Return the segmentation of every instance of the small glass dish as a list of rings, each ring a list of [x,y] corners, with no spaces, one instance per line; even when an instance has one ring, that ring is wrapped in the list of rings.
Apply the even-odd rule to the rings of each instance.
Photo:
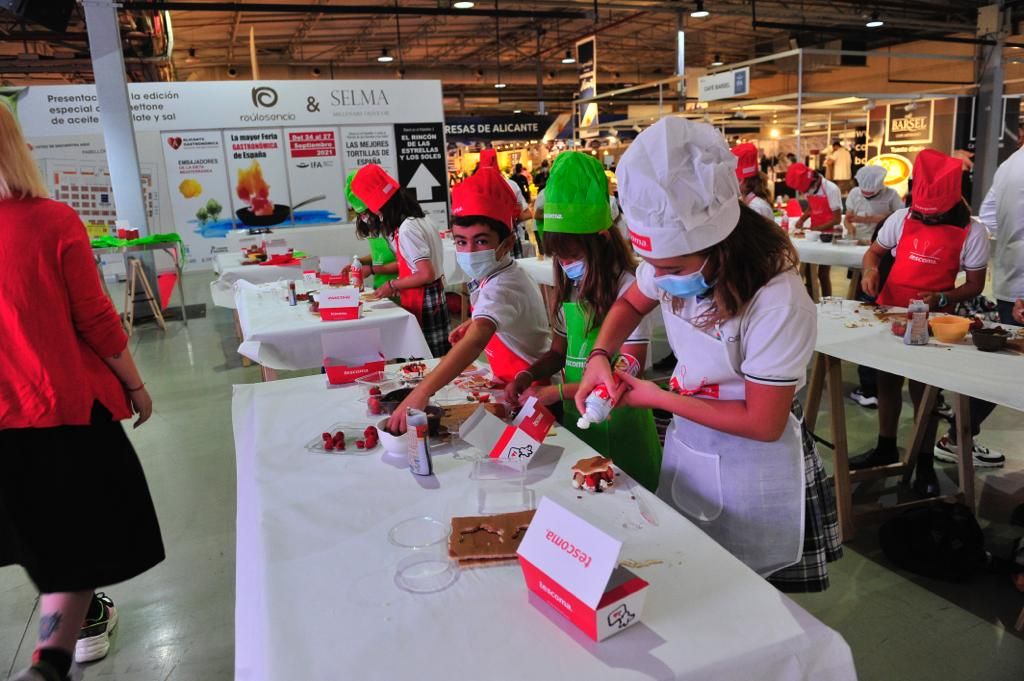
[[[522,482],[526,477],[527,462],[519,460],[506,460],[487,457],[475,460],[470,476],[472,480],[483,481]]]
[[[405,549],[422,550],[441,545],[446,543],[451,533],[451,525],[428,516],[419,516],[402,521],[393,526],[388,533],[388,540],[393,545]]]
[[[398,377],[386,374],[384,371],[377,371],[356,379],[356,383],[363,386],[365,395],[369,396],[371,388],[378,388],[382,395],[398,389],[402,387],[402,382]]]
[[[535,509],[535,494],[533,490],[525,486],[523,480],[512,480],[506,481],[493,480],[489,481],[479,481],[476,498],[476,514],[481,515],[489,515],[518,512]]]
[[[396,585],[401,589],[410,593],[423,594],[439,592],[451,586],[457,579],[459,574],[457,563],[449,558],[446,551],[428,551],[424,552],[416,552],[404,558],[397,564],[394,580]]]

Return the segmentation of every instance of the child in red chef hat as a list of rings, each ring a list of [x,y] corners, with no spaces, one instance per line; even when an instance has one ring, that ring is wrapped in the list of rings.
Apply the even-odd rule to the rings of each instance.
[[[518,374],[528,369],[550,346],[550,327],[545,307],[536,283],[511,257],[515,237],[512,228],[514,216],[518,215],[517,199],[501,174],[495,168],[482,167],[472,176],[452,189],[453,236],[459,265],[471,279],[470,294],[472,316],[449,335],[453,348],[437,367],[413,390],[395,411],[388,425],[390,432],[404,432],[407,408],[422,409],[435,392],[452,381],[483,353],[487,355],[491,370],[496,380],[502,383],[512,382]]]

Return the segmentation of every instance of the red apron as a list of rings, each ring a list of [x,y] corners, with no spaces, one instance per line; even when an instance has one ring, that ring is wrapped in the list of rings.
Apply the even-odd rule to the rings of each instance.
[[[817,228],[833,221],[834,217],[834,212],[830,205],[827,196],[806,196],[811,213],[809,220],[811,228]]]
[[[926,225],[908,215],[905,220],[901,237],[896,247],[895,262],[877,299],[878,304],[907,308],[911,299],[918,297],[918,293],[947,291],[954,288],[957,275],[960,269],[961,252],[970,226],[960,227],[949,225]]]
[[[422,314],[424,299],[424,291],[422,287],[404,288],[399,291],[401,306],[416,317],[418,323],[422,324]],[[400,279],[413,275],[414,271],[404,257],[399,246],[399,232],[397,229],[393,236],[396,257],[398,264],[398,277]]]
[[[485,353],[493,375],[501,381],[507,384],[512,382],[518,373],[529,369],[531,362],[527,361],[518,355],[501,340],[497,330],[492,336],[485,348]],[[533,385],[550,385],[550,376],[533,382]],[[481,288],[488,282],[493,274],[486,278],[480,284]]]

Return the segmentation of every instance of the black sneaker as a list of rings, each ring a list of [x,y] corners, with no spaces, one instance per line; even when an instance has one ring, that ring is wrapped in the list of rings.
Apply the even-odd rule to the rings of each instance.
[[[938,479],[936,474],[934,468],[930,467],[919,468],[916,472],[912,487],[915,493],[924,498],[930,498],[939,496],[941,492]]]
[[[112,600],[103,593],[96,593],[93,597],[89,612],[81,630],[76,645],[74,658],[77,663],[85,663],[102,659],[108,654],[110,647],[110,636],[118,624],[118,614]]]
[[[875,448],[865,453],[849,458],[849,466],[850,470],[861,470],[896,463],[899,461],[899,454],[898,450],[883,454],[878,452]]]
[[[953,407],[944,400],[945,399],[940,398],[935,407],[934,412],[943,419],[951,422],[954,417],[954,412]]]
[[[858,388],[849,393],[849,398],[860,406],[866,408],[877,409],[878,404],[878,400],[876,396],[868,396],[863,393],[860,388]]]
[[[10,681],[80,681],[81,677],[79,668],[75,665],[72,665],[72,669],[68,676],[62,678],[59,674],[52,666],[45,662],[41,661],[36,663],[31,667],[14,676],[10,677]]]

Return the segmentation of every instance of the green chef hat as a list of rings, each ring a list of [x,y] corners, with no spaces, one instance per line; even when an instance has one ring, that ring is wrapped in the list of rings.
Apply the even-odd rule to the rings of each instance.
[[[544,231],[580,234],[596,233],[608,229],[612,224],[607,181],[602,163],[591,154],[579,152],[562,152],[552,166],[545,190],[544,219]]]
[[[345,193],[348,205],[358,214],[368,211],[368,207],[355,195],[351,188],[353,179],[357,172],[357,170],[352,170],[347,176],[345,186]]]

